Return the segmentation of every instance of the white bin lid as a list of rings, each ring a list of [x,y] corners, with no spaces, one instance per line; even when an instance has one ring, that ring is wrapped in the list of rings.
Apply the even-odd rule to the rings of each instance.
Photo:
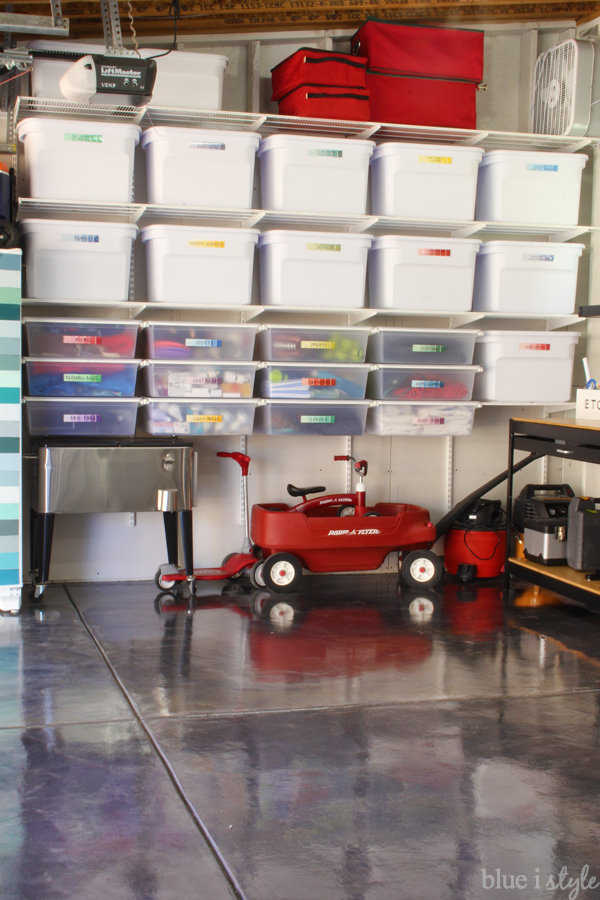
[[[548,343],[550,340],[554,341],[558,340],[567,343],[577,343],[580,337],[580,333],[574,332],[546,331],[508,331],[496,330],[481,332],[480,336],[476,339],[476,343],[493,342],[497,342],[501,341],[503,337],[515,337],[532,342]]]
[[[541,151],[533,150],[527,151],[505,150],[493,150],[485,153],[480,165],[488,165],[494,163],[520,159],[523,160],[535,160],[539,158],[548,164],[569,161],[567,165],[571,164],[579,167],[583,170],[589,158],[584,154],[576,153],[568,153]]]
[[[23,397],[23,403],[53,403],[89,405],[91,404],[96,405],[101,403],[118,404],[129,403],[139,405],[147,405],[147,398],[135,397],[109,397],[91,396],[73,396],[51,397],[43,396],[37,397],[31,397],[27,396]]]
[[[65,130],[82,134],[109,134],[132,138],[137,145],[141,134],[141,128],[137,125],[125,122],[106,122],[72,119],[53,119],[30,117],[19,122],[17,126],[18,139],[23,140],[26,135],[35,132],[64,132]]]
[[[221,239],[233,234],[240,236],[243,235],[247,237],[249,243],[257,243],[260,234],[259,230],[238,228],[219,228],[177,225],[152,224],[140,230],[141,241],[146,242],[153,239],[170,238],[187,234],[191,239],[195,236]],[[214,327],[220,327],[220,323],[214,323]],[[179,323],[165,323],[169,324],[181,324]]]
[[[82,42],[55,40],[32,40],[27,45],[27,49],[33,49],[53,51],[78,52],[81,51],[83,56],[91,53],[98,54],[102,54],[106,53],[106,48],[104,44],[94,44]],[[57,60],[61,63],[66,61]]]
[[[205,405],[211,405],[220,407],[238,405],[254,405],[252,406],[264,405],[265,401],[255,398],[240,398],[230,399],[226,398],[192,397],[166,397],[162,398],[144,398],[144,405],[163,405],[167,404],[191,406],[198,404]]]
[[[375,369],[400,370],[414,371],[416,370],[431,371],[435,370],[440,372],[453,370],[462,371],[473,371],[477,372],[483,370],[477,365],[446,365],[443,363],[434,363],[429,365],[425,364],[377,364],[372,367]]]
[[[335,149],[342,150],[349,147],[361,149],[371,157],[376,145],[371,141],[339,138],[315,137],[300,135],[287,135],[277,134],[261,139],[258,156],[275,149],[290,149],[295,146],[321,147],[325,149]],[[319,157],[315,157],[315,162],[319,161]]]
[[[151,142],[157,140],[167,140],[180,139],[186,141],[193,141],[204,143],[244,143],[258,148],[260,141],[260,136],[252,132],[224,131],[211,130],[199,128],[181,128],[161,125],[160,127],[150,127],[142,133],[141,144],[143,149]]]
[[[462,155],[475,157],[479,162],[484,154],[484,150],[479,147],[448,145],[393,142],[385,142],[376,146],[373,155],[373,159],[377,159],[383,156],[398,156],[416,153],[442,157],[451,155],[456,156]]]
[[[366,363],[332,363],[320,361],[289,362],[283,361],[269,361],[261,364],[262,368],[272,369],[295,368],[323,368],[335,370],[342,369],[365,369],[374,370],[376,366]]]
[[[392,235],[383,235],[373,239],[372,250],[383,249],[397,249],[406,244],[411,243],[415,243],[420,244],[424,248],[428,247],[432,249],[443,249],[449,245],[477,251],[482,242],[476,239],[448,238],[436,238],[416,236]]]
[[[569,252],[578,257],[582,255],[585,245],[581,244],[566,242],[548,242],[532,241],[528,242],[520,241],[490,241],[482,243],[478,254],[503,253],[514,251],[520,252],[525,251],[542,255],[546,255],[548,252],[562,250]]]
[[[163,48],[140,48],[139,52],[142,58],[146,58],[157,56],[157,65],[160,66],[166,62],[170,61],[175,64],[172,68],[176,68],[176,64],[178,60],[195,61],[199,68],[212,67],[216,66],[220,68],[224,69],[228,66],[229,60],[227,56],[220,54],[204,53],[185,51],[172,51],[166,54]]]
[[[480,408],[481,404],[476,401],[435,400],[419,400],[391,401],[375,401],[370,404],[374,407],[378,406],[391,407],[405,406],[409,407],[420,406],[435,408],[444,407],[457,407]]]
[[[336,406],[346,406],[350,407],[363,406],[361,407],[374,405],[372,400],[333,400],[329,399],[321,400],[306,399],[304,400],[286,399],[270,399],[263,401],[263,404],[268,406],[279,405],[287,406],[298,405],[306,406],[307,405],[320,407],[324,408]]]
[[[158,321],[144,321],[140,323],[140,328],[147,328],[155,326],[167,328],[186,329],[208,329],[212,330],[231,329],[238,329],[258,331],[259,326],[255,324],[229,323],[213,322],[207,323],[192,321],[194,322],[168,321],[160,320]],[[67,320],[57,320],[61,322]]]
[[[144,360],[138,359],[116,358],[90,357],[64,358],[57,357],[52,358],[46,357],[24,357],[23,363],[41,363],[45,365],[64,365],[70,367],[75,365],[80,366],[113,366],[134,365],[139,366],[144,364]]]
[[[433,334],[456,335],[473,334],[478,335],[484,333],[477,329],[450,329],[425,327],[421,328],[395,327],[379,327],[371,329],[371,334],[383,333],[400,334],[419,334],[423,333],[427,334],[431,333]]]
[[[233,369],[238,369],[251,367],[255,368],[264,367],[264,363],[253,361],[242,361],[238,360],[234,361],[222,360],[198,360],[194,359],[178,360],[161,359],[161,360],[150,359],[143,361],[144,366],[165,366],[171,368],[207,367],[207,366],[215,368],[227,367]],[[73,360],[68,361],[72,364]]]
[[[42,219],[33,218],[31,219],[23,219],[18,224],[19,229],[25,233],[53,230],[57,227],[63,228],[68,227],[76,228],[80,232],[89,232],[93,230],[120,230],[123,236],[135,239],[139,230],[136,225],[125,223],[103,222],[76,220],[64,220]]]
[[[49,325],[71,325],[75,324],[84,327],[88,325],[101,325],[125,327],[134,327],[139,328],[140,324],[137,320],[119,319],[115,320],[111,319],[52,317],[45,318],[35,317],[24,317],[21,321],[25,324],[31,323],[42,326]]]
[[[325,331],[331,333],[347,332],[355,334],[363,334],[368,333],[370,329],[368,329],[352,326],[311,325],[283,325],[263,324],[258,327],[259,332],[281,330],[287,332],[293,331],[298,333],[305,332],[317,331],[321,332]]]
[[[313,242],[332,243],[347,243],[354,242],[362,243],[363,246],[369,247],[373,240],[372,236],[361,234],[336,233],[282,230],[274,230],[266,232],[260,233],[259,240],[259,247],[272,243],[288,243],[290,238],[310,238]]]

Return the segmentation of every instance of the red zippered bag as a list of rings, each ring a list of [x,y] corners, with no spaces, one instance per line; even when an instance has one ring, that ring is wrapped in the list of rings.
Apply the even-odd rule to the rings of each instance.
[[[457,79],[481,83],[483,76],[483,32],[470,30],[431,26],[396,24],[370,19],[352,36],[351,45],[353,53],[367,58],[368,69],[388,73],[423,75],[431,77]]]
[[[368,121],[370,117],[369,92],[366,88],[356,87],[328,87],[321,85],[303,84],[279,99],[279,113],[283,115],[362,121]]]
[[[375,122],[389,122],[401,124],[476,129],[476,100],[477,86],[474,82],[444,79],[384,74],[367,70],[367,83],[370,94],[370,108],[371,120]]]
[[[332,51],[322,51],[309,48],[301,48],[271,70],[273,94],[272,100],[277,101],[303,84],[343,87],[365,87],[366,59],[358,56]]]

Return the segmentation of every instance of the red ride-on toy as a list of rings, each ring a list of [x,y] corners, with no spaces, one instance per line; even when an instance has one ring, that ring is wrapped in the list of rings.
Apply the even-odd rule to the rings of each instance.
[[[254,552],[250,539],[247,479],[250,457],[238,452],[218,452],[216,456],[232,458],[241,466],[245,514],[245,535],[241,551],[228,554],[224,559],[220,567],[199,569],[193,568],[193,560],[191,534],[191,528],[188,543],[184,543],[184,550],[185,568],[181,569],[174,563],[161,564],[155,576],[155,584],[162,591],[169,591],[184,583],[189,583],[191,593],[195,593],[196,581],[214,581],[239,577],[245,569],[249,569],[257,563],[258,559]]]
[[[251,538],[253,543],[261,548],[263,559],[254,563],[250,578],[255,587],[266,587],[276,592],[297,591],[303,567],[314,573],[377,570],[391,551],[402,551],[402,574],[408,585],[418,588],[433,587],[440,580],[443,570],[441,561],[430,549],[436,541],[436,530],[426,509],[415,505],[398,503],[379,503],[372,507],[366,507],[366,491],[363,478],[369,468],[366,461],[347,456],[334,456],[335,460],[353,460],[359,479],[356,492],[308,499],[308,495],[325,491],[323,485],[304,488],[288,485],[288,493],[293,497],[303,497],[302,502],[294,507],[284,504],[257,504],[252,507]]]

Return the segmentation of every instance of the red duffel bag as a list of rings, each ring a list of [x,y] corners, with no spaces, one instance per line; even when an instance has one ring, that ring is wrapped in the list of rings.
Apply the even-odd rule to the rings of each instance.
[[[477,86],[474,82],[443,79],[384,74],[367,70],[367,84],[370,95],[369,105],[371,121],[378,122],[471,129],[476,129],[476,98]]]
[[[424,75],[436,78],[462,79],[478,83],[483,79],[483,32],[443,27],[397,24],[370,19],[351,37],[352,52],[368,59],[368,69],[391,73]]]
[[[366,59],[353,55],[338,52],[317,50],[309,48],[302,48],[271,69],[273,95],[272,100],[277,101],[301,85],[318,85],[342,87],[358,87],[365,88]]]
[[[368,121],[370,117],[369,98],[369,92],[366,88],[332,87],[326,87],[322,85],[304,84],[297,88],[278,100],[279,112],[282,115],[362,121]]]

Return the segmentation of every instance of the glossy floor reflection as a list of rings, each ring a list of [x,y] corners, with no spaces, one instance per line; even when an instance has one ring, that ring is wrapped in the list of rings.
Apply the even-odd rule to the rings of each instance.
[[[400,591],[393,576],[308,579],[304,594],[274,597],[239,583],[208,586],[193,606],[146,583],[69,586],[48,591],[40,608],[26,607],[20,617],[0,617],[0,898],[10,900],[223,898],[238,896],[252,900],[453,900],[567,898],[585,865],[590,871],[577,888],[579,900],[600,895],[589,878],[600,879],[600,829],[597,811],[600,782],[600,616],[525,591],[506,605],[497,584],[445,585],[437,594]]]

